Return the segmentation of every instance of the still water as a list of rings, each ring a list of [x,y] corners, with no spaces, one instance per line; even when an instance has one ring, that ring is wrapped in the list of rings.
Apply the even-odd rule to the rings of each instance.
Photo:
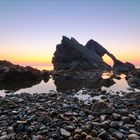
[[[97,83],[90,81],[60,81],[62,80],[54,81],[51,77],[48,82],[44,82],[43,80],[38,83],[35,83],[27,84],[27,87],[25,83],[24,82],[24,86],[15,86],[15,87],[14,91],[10,86],[7,90],[7,88],[6,86],[2,88],[1,88],[0,92],[0,96],[4,96],[8,90],[9,93],[10,92],[12,92],[16,94],[24,92],[31,93],[31,94],[36,93],[47,93],[51,90],[62,92],[69,90],[70,90],[74,89],[77,93],[82,95],[81,93],[81,89],[85,88],[88,89],[93,89],[100,88],[101,90],[105,90],[107,91],[115,94],[118,91],[125,92],[129,92],[131,89],[128,85],[125,79],[125,75],[120,75],[121,79],[120,80],[114,79],[113,79],[115,83],[109,87],[100,86],[99,83]],[[110,75],[106,74],[105,73],[104,78],[106,78]],[[86,97],[88,95],[84,95],[86,99]],[[136,90],[136,91],[138,90],[134,89],[132,90]],[[12,90],[9,89],[11,88]]]
[[[90,98],[90,95],[86,94],[83,94],[83,89],[91,89],[95,91],[96,89],[105,90],[108,92],[110,92],[112,94],[116,94],[116,92],[122,92],[120,93],[134,91],[138,91],[140,90],[130,88],[125,79],[125,75],[121,74],[123,75],[120,75],[121,80],[113,79],[113,80],[115,84],[111,85],[107,87],[100,85],[100,83],[93,81],[70,81],[54,80],[51,78],[46,82],[42,80],[42,81],[31,82],[23,83],[17,84],[19,83],[10,83],[6,85],[2,85],[4,84],[0,83],[0,96],[5,96],[8,92],[8,94],[11,93],[17,94],[25,92],[33,94],[34,93],[47,93],[51,90],[57,91],[59,92],[63,92],[71,90],[75,90],[76,94],[77,92],[76,96],[80,99],[86,99]],[[53,68],[52,66],[32,66],[41,70],[45,69],[50,70],[54,69]],[[113,74],[111,73],[105,73],[103,76],[104,79],[108,78]],[[99,96],[95,97],[97,98],[97,99],[101,97]]]

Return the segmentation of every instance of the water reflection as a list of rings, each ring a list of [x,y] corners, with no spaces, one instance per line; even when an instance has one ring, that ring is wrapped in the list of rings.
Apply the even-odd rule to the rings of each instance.
[[[101,89],[103,85],[105,87],[109,87],[111,86],[115,83],[113,79],[112,78],[110,79],[104,79],[96,81],[94,80],[62,80],[56,79],[55,78],[54,83],[56,86],[57,91],[61,91],[61,92],[73,90],[74,89],[76,91],[78,91],[83,88],[92,89]]]
[[[30,81],[32,80],[28,81],[23,81],[25,80],[17,81],[8,81],[0,82],[0,90],[6,90],[6,92],[13,92],[13,93],[21,89],[27,88],[31,88],[31,87],[40,83],[41,81],[41,79],[37,79],[37,80]]]
[[[120,75],[120,80],[115,79],[111,76],[108,74],[103,76],[106,78],[97,81],[91,80],[57,80],[59,79],[53,80],[51,77],[48,82],[48,78],[46,81],[41,80],[33,81],[21,81],[17,83],[15,80],[15,82],[11,81],[6,83],[0,83],[0,96],[4,96],[5,95],[5,91],[7,91],[7,90],[16,94],[23,92],[34,93],[46,93],[50,91],[48,90],[54,90],[62,92],[66,91],[73,90],[73,89],[78,92],[79,91],[84,88],[95,90],[105,90],[110,92],[111,91],[115,92],[120,91],[128,92],[128,89],[129,87],[126,80],[125,79],[125,75]]]

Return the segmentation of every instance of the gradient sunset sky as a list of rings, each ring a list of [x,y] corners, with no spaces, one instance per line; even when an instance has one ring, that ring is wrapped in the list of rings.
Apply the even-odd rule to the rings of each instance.
[[[51,59],[55,50],[57,44],[59,44],[61,40],[63,35],[76,38],[79,42],[85,45],[89,39],[94,39],[115,55],[116,57],[124,62],[127,61],[134,63],[136,65],[140,65],[140,0],[0,0],[0,60],[7,60],[17,64],[24,65],[51,65]],[[105,60],[109,62],[108,58]]]

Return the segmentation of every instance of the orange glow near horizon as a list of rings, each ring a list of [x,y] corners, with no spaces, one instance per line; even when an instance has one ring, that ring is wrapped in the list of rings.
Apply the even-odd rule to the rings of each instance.
[[[15,64],[23,65],[24,66],[28,65],[35,66],[43,66],[47,65],[50,66],[52,65],[51,61],[53,56],[53,54],[50,54],[46,56],[41,54],[35,55],[30,55],[29,51],[28,54],[24,54],[20,53],[16,54],[12,54],[9,52],[6,54],[1,54],[0,52],[0,60],[6,60],[11,62]],[[137,66],[140,66],[139,57],[139,55],[138,54],[132,55],[128,53],[125,56],[121,55],[115,55],[117,59],[121,60],[123,62],[130,62]],[[104,55],[103,58],[105,62],[111,65],[113,65],[113,61],[106,55]]]
[[[17,43],[10,41],[12,42],[6,42],[0,43],[0,46],[6,46],[2,48],[1,47],[0,56],[0,60],[6,60],[12,62],[12,63],[21,65],[26,66],[28,65],[33,66],[44,66],[48,65],[48,66],[52,65],[51,61],[52,61],[53,54],[55,50],[56,42],[53,43],[55,44],[51,44],[51,43],[46,45],[45,43],[41,43],[37,42],[36,44],[34,43],[30,44],[32,43],[25,42],[27,43],[15,42]],[[117,46],[117,45],[112,48],[108,49],[111,53],[115,55],[117,59],[121,60],[123,62],[128,62],[132,63],[137,66],[140,66],[139,51],[133,50],[133,48],[129,48],[127,51],[126,48],[127,47],[122,47],[121,52]],[[111,59],[106,55],[103,58],[105,62],[111,65],[113,65],[113,63]],[[113,42],[112,44],[108,44],[108,46],[112,46]],[[80,42],[82,41],[77,40]],[[138,45],[139,44],[135,45],[138,46]],[[40,46],[42,47],[37,47]],[[107,44],[106,42],[105,44]],[[126,46],[126,44],[124,45]]]
[[[23,65],[24,66],[28,65],[35,66],[40,66],[51,65],[51,56],[49,57],[37,56],[39,57],[31,56],[25,56],[27,57],[21,56],[16,56],[10,55],[12,56],[3,56],[5,57],[0,56],[0,60],[6,60],[11,62],[15,64]]]

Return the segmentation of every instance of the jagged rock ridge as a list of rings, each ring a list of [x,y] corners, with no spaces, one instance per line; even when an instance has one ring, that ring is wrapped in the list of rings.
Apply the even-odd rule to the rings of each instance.
[[[105,63],[102,57],[106,54],[114,61],[114,67],[117,68],[121,66],[121,68],[125,65],[124,63],[118,60],[117,59],[115,56],[108,51],[102,46],[100,44],[93,40],[89,40],[85,46],[79,43],[76,39],[72,38],[70,39],[64,36],[62,38],[61,44],[57,45],[56,50],[53,57],[52,62],[54,66],[54,70],[89,70],[100,69],[104,70],[107,69],[111,69],[111,65],[110,67],[107,63]],[[134,67],[132,64],[128,63],[127,64],[126,68],[129,65],[130,68]]]

